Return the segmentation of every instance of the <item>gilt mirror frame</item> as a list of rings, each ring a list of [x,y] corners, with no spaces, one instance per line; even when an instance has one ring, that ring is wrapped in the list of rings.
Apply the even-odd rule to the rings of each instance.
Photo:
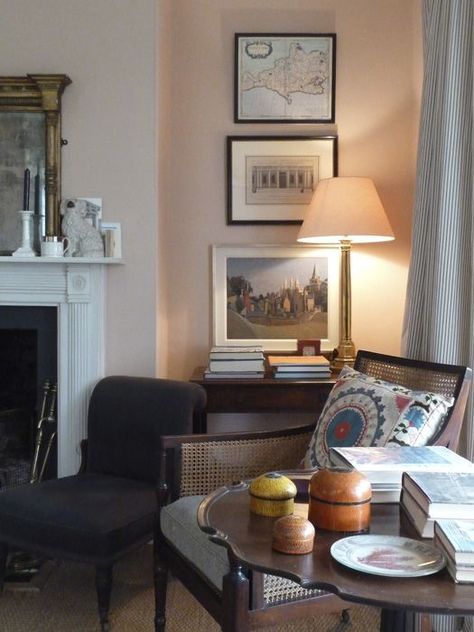
[[[42,175],[42,189],[44,195],[45,235],[58,235],[60,230],[59,204],[61,197],[61,146],[63,142],[61,138],[61,97],[64,90],[71,82],[70,78],[63,74],[29,74],[23,77],[0,77],[0,117],[5,113],[39,113],[44,115],[44,169]],[[0,208],[0,213],[14,213],[20,209],[22,199],[18,199],[18,205],[14,208],[10,208],[11,204],[7,204],[7,208]],[[16,164],[15,185],[18,189],[18,176],[20,169],[24,169],[27,165]],[[5,165],[6,158],[0,153],[0,168]],[[7,119],[4,125],[9,125]]]

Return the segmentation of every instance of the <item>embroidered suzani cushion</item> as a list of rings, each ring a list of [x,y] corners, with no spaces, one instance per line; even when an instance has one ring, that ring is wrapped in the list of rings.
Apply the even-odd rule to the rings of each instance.
[[[329,465],[329,447],[382,446],[388,443],[413,446],[426,445],[437,432],[454,400],[443,396],[427,392],[410,390],[402,386],[390,383],[361,373],[349,367],[344,367],[328,398],[320,417],[302,465],[306,468],[324,467]]]

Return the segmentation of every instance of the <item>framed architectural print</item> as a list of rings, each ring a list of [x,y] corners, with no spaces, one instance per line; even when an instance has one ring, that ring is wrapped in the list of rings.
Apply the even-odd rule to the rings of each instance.
[[[235,83],[234,120],[238,123],[303,123],[333,123],[335,119],[335,80],[336,58],[336,34],[243,34],[237,33],[235,37]]]
[[[305,210],[320,179],[337,176],[337,136],[288,136],[284,137],[262,136],[232,136],[227,138],[227,224],[301,224]]]
[[[322,247],[296,245],[226,246],[214,245],[213,250],[213,315],[214,345],[232,346],[261,344],[266,351],[297,351],[297,340],[320,339],[322,351],[331,351],[338,345],[339,329],[339,247]]]

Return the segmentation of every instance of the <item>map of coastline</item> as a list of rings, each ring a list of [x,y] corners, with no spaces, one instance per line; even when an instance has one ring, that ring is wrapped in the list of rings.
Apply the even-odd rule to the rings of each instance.
[[[242,68],[241,77],[241,86],[242,92],[247,92],[256,88],[265,88],[276,93],[285,100],[288,104],[292,104],[292,94],[301,93],[313,96],[326,95],[329,84],[329,55],[327,51],[317,50],[306,52],[298,41],[289,44],[289,52],[287,56],[276,59],[270,67],[262,69],[257,74]]]

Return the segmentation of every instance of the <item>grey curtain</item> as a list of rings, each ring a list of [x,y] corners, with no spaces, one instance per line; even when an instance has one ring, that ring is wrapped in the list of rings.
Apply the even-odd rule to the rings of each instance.
[[[421,359],[474,366],[474,271],[473,244],[474,232],[472,155],[473,149],[473,0],[423,0],[424,76],[417,168],[412,247],[405,316],[403,350],[409,356]],[[474,458],[472,423],[467,447]]]
[[[418,152],[411,260],[409,274],[404,328],[403,351],[407,356],[419,359],[474,366],[474,249],[473,144],[473,0],[423,0],[424,76]],[[474,461],[474,431],[472,397],[466,421],[463,450]],[[438,632],[455,631],[460,622],[451,617],[432,617],[433,628]],[[464,630],[472,630],[472,620],[464,621]]]

